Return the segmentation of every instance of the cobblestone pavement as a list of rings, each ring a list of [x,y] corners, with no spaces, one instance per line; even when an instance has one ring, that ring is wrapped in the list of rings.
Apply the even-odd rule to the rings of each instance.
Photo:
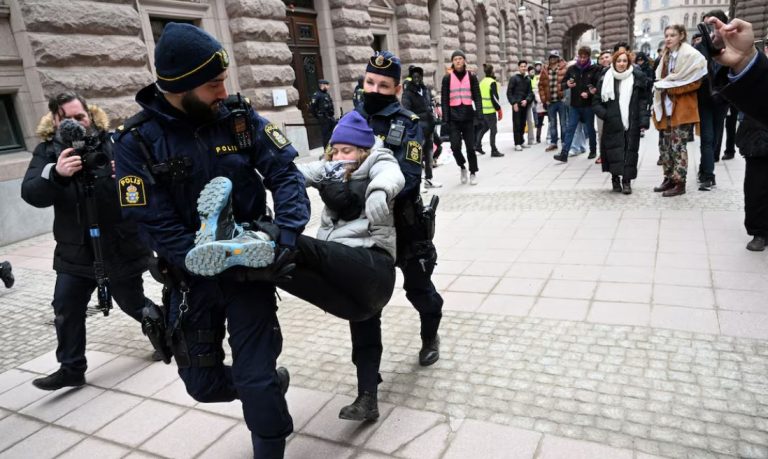
[[[434,280],[446,299],[440,362],[426,369],[415,363],[419,345],[417,316],[398,287],[383,317],[385,351],[382,366],[382,421],[365,429],[335,419],[338,408],[356,394],[347,324],[285,294],[279,311],[285,342],[281,363],[291,368],[292,388],[289,397],[298,432],[288,445],[288,457],[648,457],[768,457],[768,256],[745,252],[741,186],[743,159],[718,164],[718,190],[699,193],[691,183],[685,196],[666,200],[649,190],[660,180],[651,134],[645,139],[639,177],[632,196],[611,194],[609,179],[582,155],[556,166],[540,145],[517,154],[512,152],[509,133],[498,136],[505,158],[480,157],[480,186],[458,185],[458,173],[450,158],[434,172],[442,183],[437,243],[441,259]],[[225,457],[247,453],[249,443],[238,406],[198,405],[186,399],[171,367],[145,362],[150,350],[137,325],[117,310],[107,318],[95,314],[88,318],[88,346],[93,372],[105,379],[107,361],[125,375],[155,375],[107,383],[91,375],[88,388],[99,391],[83,398],[95,400],[99,395],[144,397],[125,407],[165,400],[172,414],[139,443],[128,442],[108,428],[134,412],[136,408],[95,433],[64,417],[55,421],[23,387],[32,375],[56,368],[51,352],[56,347],[49,301],[54,281],[50,260],[53,244],[49,234],[0,248],[0,258],[13,261],[19,284],[11,290],[0,290],[0,373],[0,418],[0,433],[22,422],[52,422],[78,438],[53,453],[80,456],[94,446],[115,448],[117,457],[132,453],[172,455],[162,441],[178,444],[181,427],[207,425],[207,443],[184,449],[184,456]],[[34,448],[39,430],[13,427],[12,442],[0,443],[9,455]],[[149,296],[159,297],[158,285],[147,278]],[[8,399],[28,401],[18,407]]]

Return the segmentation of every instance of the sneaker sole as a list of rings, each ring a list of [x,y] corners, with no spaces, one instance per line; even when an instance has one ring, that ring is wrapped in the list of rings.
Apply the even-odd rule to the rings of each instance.
[[[201,223],[200,228],[196,233],[195,240],[195,245],[203,244],[215,241],[218,228],[218,220],[221,213],[225,207],[232,191],[232,184],[230,180],[224,177],[216,177],[207,184],[200,194],[197,204],[197,208]]]
[[[253,268],[263,268],[274,262],[274,252],[275,246],[274,242],[253,239],[242,243],[234,241],[216,241],[195,247],[186,256],[185,263],[187,268],[193,273],[205,276],[211,276],[216,275],[233,266],[243,266]]]

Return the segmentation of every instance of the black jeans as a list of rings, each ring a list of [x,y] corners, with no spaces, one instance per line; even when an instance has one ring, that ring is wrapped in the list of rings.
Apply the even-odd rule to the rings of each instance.
[[[88,367],[85,355],[86,341],[86,326],[85,322],[87,305],[97,285],[96,280],[61,272],[57,274],[52,304],[55,316],[54,322],[58,341],[56,356],[62,367],[74,373],[84,373]],[[137,321],[141,322],[142,312],[146,300],[143,290],[143,280],[140,274],[126,279],[115,279],[110,282],[110,291],[115,301],[122,310]]]
[[[322,141],[323,143],[323,147],[327,146],[330,140],[333,130],[335,127],[336,123],[333,118],[325,117],[320,117],[318,119],[321,130]]]
[[[463,169],[468,159],[470,173],[474,173],[478,171],[477,158],[474,148],[475,135],[474,132],[474,120],[470,119],[465,121],[450,121],[450,142],[452,151],[457,164]],[[467,152],[467,160],[462,153],[462,139]]]
[[[735,143],[737,122],[739,114],[739,112],[737,108],[733,106],[730,106],[730,111],[726,118],[725,122],[726,140],[726,144],[724,152],[725,155],[731,156],[735,155]]]
[[[745,215],[745,219],[744,223],[748,234],[752,236],[759,236],[764,238],[768,238],[768,156],[763,157],[751,157],[746,158],[746,163],[744,183]]]
[[[699,109],[701,134],[699,178],[702,180],[710,180],[715,178],[714,169],[714,162],[719,160],[723,134],[725,117],[727,109],[727,104],[726,106],[716,104],[711,106],[700,106]]]
[[[280,288],[340,318],[351,321],[364,321],[379,314],[382,309],[389,301],[393,292],[395,282],[394,259],[383,250],[358,247],[351,247],[332,241],[324,241],[303,235],[299,235],[296,247],[298,252],[296,269],[291,274],[292,279],[278,284]]]
[[[524,143],[524,132],[527,119],[527,108],[518,105],[518,111],[513,110],[512,115],[513,119],[513,130],[514,142],[516,146],[523,145]]]
[[[433,155],[433,151],[434,123],[420,123],[424,136],[424,142],[422,150],[422,163],[425,173],[425,178],[431,180],[433,177],[432,169]]]
[[[475,150],[481,150],[482,140],[485,134],[490,130],[490,141],[491,151],[493,152],[497,151],[496,143],[497,127],[497,115],[494,111],[494,113],[483,115],[483,122],[480,129],[477,131],[475,141]]]

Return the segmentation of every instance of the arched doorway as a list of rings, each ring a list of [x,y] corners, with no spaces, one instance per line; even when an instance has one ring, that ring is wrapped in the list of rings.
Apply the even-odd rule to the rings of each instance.
[[[595,28],[593,25],[584,23],[578,23],[567,30],[565,34],[563,35],[562,44],[563,57],[567,60],[573,59],[576,53],[578,41],[587,32]]]

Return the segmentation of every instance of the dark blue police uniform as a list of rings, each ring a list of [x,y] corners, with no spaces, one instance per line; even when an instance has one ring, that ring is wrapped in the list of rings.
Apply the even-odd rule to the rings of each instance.
[[[267,187],[273,194],[275,215],[274,223],[281,228],[279,244],[291,247],[309,219],[309,204],[303,177],[292,162],[298,154],[276,127],[249,108],[253,137],[253,148],[239,149],[230,128],[227,109],[222,105],[215,122],[198,126],[168,103],[153,84],[140,90],[136,99],[143,109],[143,121],[134,127],[128,125],[114,136],[117,178],[121,204],[125,217],[138,222],[142,235],[150,247],[177,269],[183,269],[186,254],[193,247],[195,233],[200,224],[195,203],[203,187],[214,177],[225,176],[233,182],[232,209],[237,222],[253,221],[265,215]],[[246,423],[251,432],[255,457],[281,457],[285,439],[294,429],[275,371],[276,360],[281,351],[282,337],[277,317],[274,285],[260,282],[237,282],[223,278],[204,278],[189,275],[187,279],[189,292],[185,294],[176,289],[171,296],[169,325],[176,324],[183,299],[189,306],[179,325],[189,358],[187,362],[179,362],[179,374],[193,398],[202,402],[223,402],[241,399]],[[222,345],[227,321],[233,364],[225,367]],[[168,173],[151,173],[158,170]]]

